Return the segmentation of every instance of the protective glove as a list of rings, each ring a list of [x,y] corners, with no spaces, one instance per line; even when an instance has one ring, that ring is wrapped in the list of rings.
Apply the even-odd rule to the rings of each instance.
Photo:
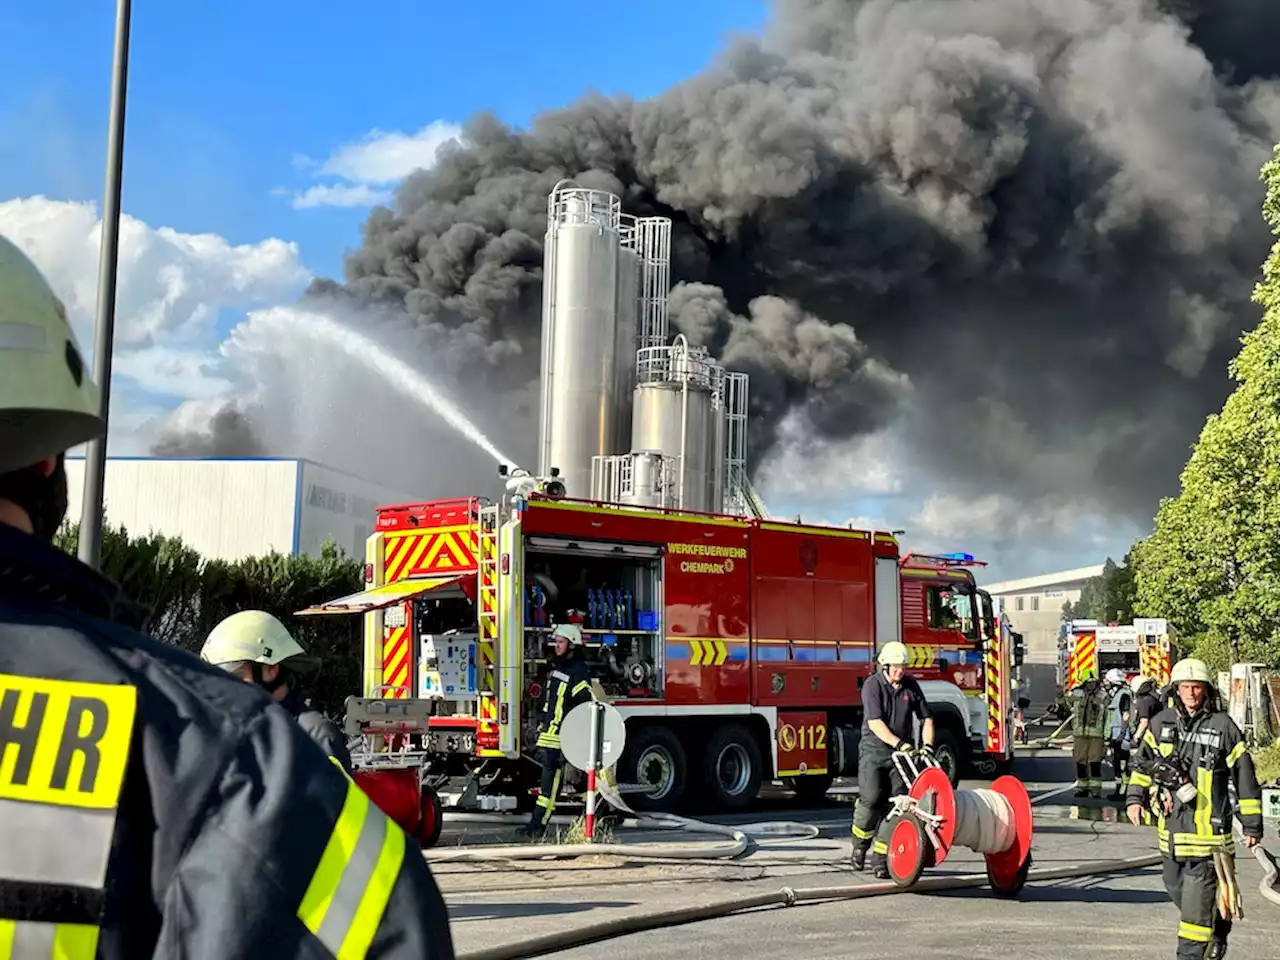
[[[914,745],[904,740],[898,744],[894,751],[906,757],[913,757],[916,751]]]
[[[927,761],[932,761],[936,760],[933,746],[929,744],[924,744],[919,750],[919,754],[921,758]]]

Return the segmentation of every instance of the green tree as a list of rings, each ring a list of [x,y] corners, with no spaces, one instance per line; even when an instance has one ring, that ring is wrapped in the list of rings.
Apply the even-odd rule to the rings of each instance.
[[[318,557],[275,554],[233,562],[207,561],[178,538],[155,534],[133,538],[125,529],[106,526],[103,532],[102,573],[119,585],[124,596],[147,609],[142,629],[156,639],[197,653],[211,629],[226,616],[243,609],[261,609],[278,617],[308,651],[323,659],[323,671],[309,686],[317,705],[333,716],[341,715],[345,698],[361,690],[362,618],[355,616],[295,616],[297,610],[362,589],[363,565],[327,543]],[[54,540],[64,551],[75,554],[79,528],[65,524]]]
[[[1118,566],[1110,556],[1106,559],[1102,573],[1086,582],[1077,601],[1064,603],[1063,612],[1065,620],[1093,619],[1103,623],[1131,623],[1134,615],[1135,589],[1135,576],[1130,554],[1126,554],[1123,566]]]
[[[1228,369],[1237,385],[1219,413],[1209,417],[1182,473],[1180,494],[1161,501],[1152,535],[1134,546],[1138,608],[1147,615],[1168,617],[1198,652],[1220,667],[1226,661],[1254,660],[1275,665],[1280,663],[1280,475],[1280,243],[1275,244],[1266,262],[1253,299],[1264,308],[1261,323],[1241,339],[1242,347]],[[1277,146],[1273,159],[1262,168],[1262,179],[1268,188],[1262,211],[1275,236],[1280,237],[1280,150]]]

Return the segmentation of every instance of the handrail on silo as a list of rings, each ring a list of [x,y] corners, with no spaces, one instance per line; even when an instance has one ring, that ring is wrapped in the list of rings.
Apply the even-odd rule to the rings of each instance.
[[[615,232],[619,231],[621,223],[621,202],[619,197],[607,191],[580,187],[572,179],[561,179],[553,190],[548,199],[548,218],[551,226],[568,225],[592,225]]]
[[[681,384],[688,382],[690,386],[716,393],[724,379],[724,369],[708,355],[705,347],[688,347],[682,335],[678,335],[675,344],[642,348],[637,351],[637,382],[643,383],[666,382]]]

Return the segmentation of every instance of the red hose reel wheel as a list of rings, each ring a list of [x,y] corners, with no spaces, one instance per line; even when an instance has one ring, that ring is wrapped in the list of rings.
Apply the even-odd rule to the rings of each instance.
[[[1005,775],[995,781],[989,789],[1005,797],[1013,810],[1016,833],[1014,841],[1010,847],[1001,853],[985,854],[988,879],[993,891],[1000,897],[1012,898],[1017,896],[1025,886],[1032,862],[1031,851],[1034,821],[1030,797],[1023,783],[1013,776]]]
[[[918,880],[926,866],[932,844],[921,822],[908,812],[899,818],[891,829],[887,857],[887,868],[893,882],[900,887],[910,887]]]
[[[420,819],[416,836],[422,849],[427,849],[434,846],[440,838],[443,827],[443,809],[439,796],[433,787],[425,783],[420,785]]]

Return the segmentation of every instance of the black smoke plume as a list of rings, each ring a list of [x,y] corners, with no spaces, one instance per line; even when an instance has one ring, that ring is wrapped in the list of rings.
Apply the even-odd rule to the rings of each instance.
[[[889,426],[907,435],[917,465],[960,488],[1025,497],[1080,496],[1118,515],[1149,518],[1156,496],[1168,492],[1203,419],[1226,393],[1225,364],[1242,330],[1257,322],[1249,292],[1269,241],[1260,219],[1258,172],[1280,130],[1280,28],[1273,0],[778,0],[763,37],[736,40],[708,71],[644,103],[597,97],[539,116],[528,131],[511,130],[487,114],[474,117],[434,166],[401,184],[393,209],[374,209],[345,265],[346,285],[319,284],[312,294],[367,306],[417,334],[433,365],[462,396],[516,389],[527,401],[510,409],[527,430],[537,425],[527,397],[538,359],[541,252],[548,192],[563,177],[619,193],[628,212],[674,220],[672,325],[753,376],[753,461],[769,453],[783,416],[800,417],[811,437],[839,440]]]

